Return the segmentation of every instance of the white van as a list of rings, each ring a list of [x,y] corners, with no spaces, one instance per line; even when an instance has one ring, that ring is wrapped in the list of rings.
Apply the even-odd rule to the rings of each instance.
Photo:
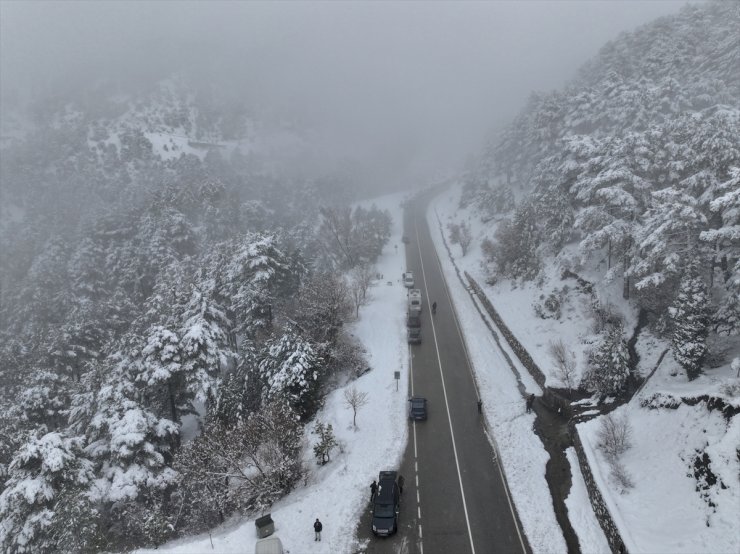
[[[413,274],[410,270],[409,272],[405,272],[403,275],[403,282],[405,287],[409,288],[413,288],[415,283]]]

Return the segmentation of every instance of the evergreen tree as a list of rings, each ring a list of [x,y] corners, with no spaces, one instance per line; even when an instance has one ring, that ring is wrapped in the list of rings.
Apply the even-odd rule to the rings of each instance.
[[[511,220],[502,222],[496,232],[496,246],[489,251],[492,257],[488,261],[493,262],[497,274],[506,277],[528,279],[533,279],[540,270],[540,261],[537,250],[540,242],[538,233],[535,208],[532,202],[527,202],[517,208]]]
[[[589,368],[584,378],[584,382],[589,389],[594,390],[604,395],[618,394],[624,387],[629,376],[629,354],[621,326],[615,325],[608,329],[589,353],[588,360]]]
[[[69,438],[59,433],[54,432],[36,437],[32,437],[16,452],[10,465],[4,490],[0,496],[0,546],[4,552],[31,553],[58,552],[60,545],[55,542],[55,531],[66,525],[77,525],[89,529],[96,528],[93,521],[97,516],[84,492],[94,476],[92,463],[84,457],[78,440]],[[82,542],[90,541],[87,547],[93,547],[98,533],[92,530],[77,538]],[[76,521],[69,517],[74,510],[82,520]]]
[[[686,370],[689,380],[695,379],[701,372],[702,364],[707,352],[706,340],[709,324],[707,287],[700,275],[697,263],[692,263],[683,277],[673,305],[669,309],[669,313],[672,323],[672,331],[671,340],[674,357],[679,364]]]
[[[304,418],[313,414],[317,408],[318,404],[322,373],[320,365],[320,360],[311,344],[303,339],[294,331],[287,329],[282,336],[267,343],[265,351],[259,364],[261,374],[265,384],[265,396],[268,401],[279,399],[285,399],[293,409]]]

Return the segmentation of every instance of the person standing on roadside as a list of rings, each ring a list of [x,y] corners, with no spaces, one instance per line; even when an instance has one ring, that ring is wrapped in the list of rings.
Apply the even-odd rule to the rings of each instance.
[[[316,518],[316,519],[313,526],[314,527],[315,535],[315,541],[321,541],[321,534],[323,527],[322,523],[320,522],[319,518]]]
[[[535,399],[535,395],[534,394],[530,394],[527,399],[526,402],[526,412],[529,413],[531,412]]]
[[[374,479],[370,486],[371,495],[370,499],[371,503],[375,498],[377,493],[378,487],[377,483]]]

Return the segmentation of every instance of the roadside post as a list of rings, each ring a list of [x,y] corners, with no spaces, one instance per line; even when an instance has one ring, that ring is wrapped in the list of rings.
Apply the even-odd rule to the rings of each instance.
[[[398,385],[400,378],[400,371],[395,371],[394,373],[394,377],[396,381],[396,385],[397,385],[396,389],[398,392]]]

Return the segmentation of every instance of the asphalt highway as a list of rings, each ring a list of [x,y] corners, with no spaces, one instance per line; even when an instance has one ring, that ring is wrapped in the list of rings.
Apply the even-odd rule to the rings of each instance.
[[[386,554],[458,554],[529,553],[530,549],[520,527],[477,404],[478,395],[462,337],[424,216],[425,202],[407,208],[404,223],[405,233],[412,240],[406,246],[407,268],[415,273],[415,288],[421,289],[424,302],[422,314],[422,344],[410,346],[410,388],[413,395],[426,397],[428,401],[428,420],[419,422],[398,422],[411,425],[409,442],[399,472],[405,479],[397,535],[387,538],[375,538],[371,531],[370,504],[359,524],[359,539],[369,539],[365,552]],[[430,306],[436,300],[437,314],[432,316]]]

